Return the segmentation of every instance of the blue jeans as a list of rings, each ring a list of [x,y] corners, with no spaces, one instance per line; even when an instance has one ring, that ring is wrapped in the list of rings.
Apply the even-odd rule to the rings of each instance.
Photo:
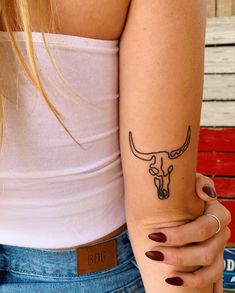
[[[125,230],[118,235],[110,239],[117,239],[117,266],[107,269],[90,273],[78,274],[77,269],[77,264],[76,249],[60,250],[57,249],[53,250],[32,248],[15,246],[0,244],[0,293],[79,293],[141,293],[145,292],[139,270],[136,263],[131,246],[127,230]]]

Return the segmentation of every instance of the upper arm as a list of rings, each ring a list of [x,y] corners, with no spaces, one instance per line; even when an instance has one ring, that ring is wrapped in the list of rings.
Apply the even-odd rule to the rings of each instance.
[[[125,28],[120,40],[119,66],[120,70],[119,86],[120,90],[120,143],[125,189],[126,212],[127,218],[132,215],[140,219],[152,218],[158,216],[162,221],[169,216],[176,220],[184,214],[187,219],[191,218],[202,210],[202,204],[197,198],[194,191],[196,164],[196,158],[200,120],[201,103],[203,90],[204,54],[207,0],[160,1],[152,0],[132,0]],[[167,186],[168,181],[169,195],[168,199],[161,200],[158,193],[162,184]],[[159,154],[148,161],[149,157],[138,156],[135,152],[129,136],[130,131],[132,135],[132,141],[138,152]],[[171,158],[167,155],[173,150],[179,149],[187,145],[178,157]],[[151,166],[156,168],[158,176],[151,175],[149,170]],[[190,125],[191,131],[190,139],[187,131]],[[160,176],[161,171],[164,176]]]

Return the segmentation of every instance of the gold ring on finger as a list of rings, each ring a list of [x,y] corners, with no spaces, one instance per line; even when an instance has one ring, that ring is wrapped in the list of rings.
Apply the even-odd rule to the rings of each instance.
[[[218,228],[216,232],[215,233],[215,234],[219,233],[219,232],[221,229],[221,223],[218,217],[212,214],[208,213],[206,214],[204,214],[212,217],[217,221],[218,225]]]

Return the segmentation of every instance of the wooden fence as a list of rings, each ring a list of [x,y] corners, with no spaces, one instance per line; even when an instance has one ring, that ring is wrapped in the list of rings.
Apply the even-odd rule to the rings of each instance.
[[[197,170],[200,172],[213,178],[220,201],[231,211],[233,220],[230,226],[232,234],[224,252],[224,264],[225,268],[223,281],[225,292],[235,292],[235,0],[208,0],[208,13],[206,35],[204,80],[203,102],[202,109]]]
[[[209,17],[216,16],[230,16],[235,15],[235,0],[208,0],[208,15]]]

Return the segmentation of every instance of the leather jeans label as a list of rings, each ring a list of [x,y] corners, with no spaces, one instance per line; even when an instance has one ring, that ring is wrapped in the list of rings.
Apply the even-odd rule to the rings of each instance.
[[[95,272],[111,268],[117,265],[117,254],[116,239],[114,239],[101,243],[95,244],[91,246],[86,246],[78,248],[77,249],[77,270],[78,274],[82,274]]]

